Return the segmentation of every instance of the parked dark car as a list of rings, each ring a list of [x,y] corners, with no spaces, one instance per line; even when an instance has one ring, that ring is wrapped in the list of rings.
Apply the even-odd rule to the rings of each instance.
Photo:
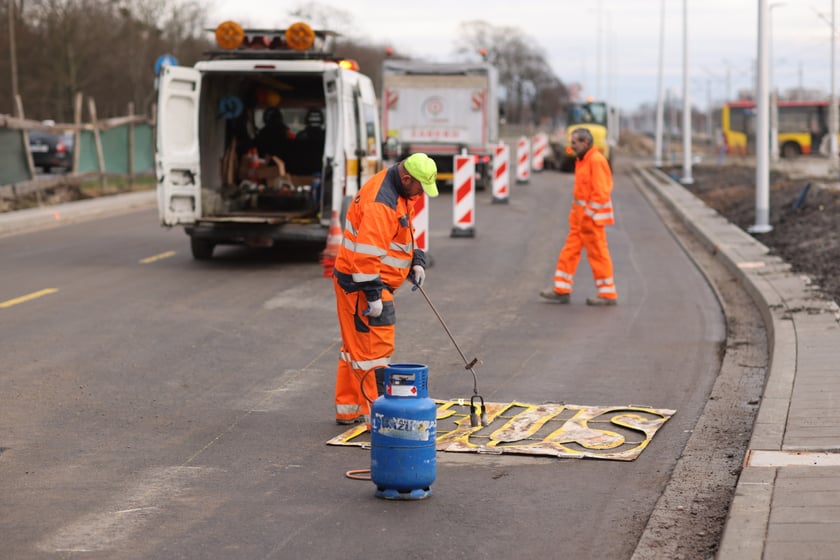
[[[29,133],[29,145],[34,165],[41,168],[45,173],[49,173],[55,168],[60,168],[66,171],[71,170],[73,162],[74,133],[56,133],[32,129]]]

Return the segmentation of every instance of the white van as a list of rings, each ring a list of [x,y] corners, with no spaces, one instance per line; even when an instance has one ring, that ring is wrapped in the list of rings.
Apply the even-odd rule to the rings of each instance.
[[[215,32],[220,47],[193,67],[163,66],[159,79],[156,149],[156,170],[159,215],[163,226],[183,226],[190,239],[194,259],[211,259],[215,245],[232,244],[266,247],[282,241],[326,243],[331,219],[342,221],[346,206],[361,185],[382,168],[381,141],[373,83],[350,62],[336,59],[330,52],[334,35],[299,22],[285,30],[247,30],[232,22],[224,22]]]

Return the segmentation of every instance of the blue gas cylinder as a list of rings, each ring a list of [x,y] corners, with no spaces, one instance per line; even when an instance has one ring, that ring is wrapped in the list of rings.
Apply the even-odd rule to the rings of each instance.
[[[371,408],[371,479],[377,487],[375,496],[387,499],[417,500],[431,495],[431,484],[435,481],[436,459],[436,404],[428,395],[428,367],[421,364],[393,364],[385,368],[385,393],[374,401]]]

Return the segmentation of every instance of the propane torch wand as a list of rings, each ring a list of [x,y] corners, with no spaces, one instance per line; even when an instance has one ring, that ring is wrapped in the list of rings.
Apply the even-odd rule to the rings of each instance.
[[[440,314],[422,287],[412,276],[411,280],[414,285],[411,290],[419,289],[419,290],[427,302],[446,332],[465,364],[465,369],[469,370],[473,377],[474,384],[473,389],[473,395],[470,400],[470,422],[472,427],[487,426],[488,422],[486,414],[486,409],[483,397],[478,392],[478,386],[477,375],[473,368],[478,361],[477,357],[469,361],[455,340]]]

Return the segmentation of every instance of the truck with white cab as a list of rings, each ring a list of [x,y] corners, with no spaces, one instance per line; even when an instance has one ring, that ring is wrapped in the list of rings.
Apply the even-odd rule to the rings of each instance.
[[[302,21],[280,30],[246,29],[228,20],[214,30],[219,48],[209,52],[193,67],[163,66],[159,78],[155,161],[159,216],[163,226],[182,226],[190,239],[192,254],[195,259],[210,259],[217,245],[281,246],[285,243],[326,243],[331,220],[342,219],[346,206],[361,186],[382,168],[381,140],[376,95],[372,82],[353,62],[336,58],[331,52],[335,33],[314,30]]]
[[[382,120],[382,126],[386,139],[385,154],[388,159],[399,160],[415,152],[424,152],[436,161],[439,181],[451,184],[453,177],[453,156],[464,153],[473,155],[476,163],[476,184],[479,189],[492,186],[492,170],[493,150],[499,139],[498,75],[494,66],[486,62],[441,63],[401,60],[387,60],[383,63]]]

